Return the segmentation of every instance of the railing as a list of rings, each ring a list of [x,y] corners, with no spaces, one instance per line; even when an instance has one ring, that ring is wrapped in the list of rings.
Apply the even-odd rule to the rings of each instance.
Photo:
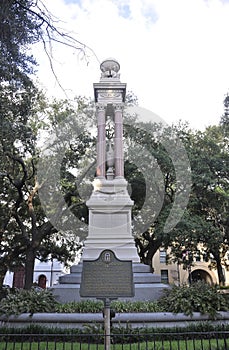
[[[225,350],[229,349],[229,332],[192,332],[176,333],[172,332],[158,333],[147,333],[147,329],[140,332],[132,334],[111,334],[111,344],[110,346],[111,350],[195,350]],[[0,350],[100,350],[104,349],[105,338],[103,334],[0,334]]]

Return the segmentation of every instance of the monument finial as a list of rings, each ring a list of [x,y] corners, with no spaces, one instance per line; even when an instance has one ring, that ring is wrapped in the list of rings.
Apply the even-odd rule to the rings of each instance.
[[[119,74],[116,73],[118,73],[120,69],[120,65],[116,59],[112,58],[108,58],[101,63],[100,68],[102,72],[101,78],[119,78]]]

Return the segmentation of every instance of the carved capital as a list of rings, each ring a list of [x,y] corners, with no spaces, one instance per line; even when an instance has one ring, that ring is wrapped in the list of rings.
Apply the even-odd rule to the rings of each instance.
[[[117,103],[115,104],[114,105],[114,111],[117,112],[122,112],[124,107],[123,103]]]
[[[106,105],[102,103],[97,103],[96,106],[96,111],[99,112],[104,112],[105,114]]]

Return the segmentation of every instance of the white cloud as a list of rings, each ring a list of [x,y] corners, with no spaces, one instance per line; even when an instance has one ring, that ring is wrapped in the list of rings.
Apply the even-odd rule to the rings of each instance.
[[[121,82],[127,82],[128,89],[132,89],[139,98],[140,105],[156,113],[169,123],[179,119],[188,120],[193,127],[200,128],[210,124],[218,123],[220,116],[223,112],[223,98],[229,87],[229,48],[227,44],[229,28],[229,3],[219,0],[145,0],[141,1],[135,0],[93,0],[71,1],[57,0],[53,1],[43,0],[50,11],[63,21],[63,26],[72,32],[76,38],[93,49],[101,61],[110,56],[117,58],[121,66]],[[53,50],[56,72],[61,83],[71,97],[75,95],[88,95],[93,96],[93,82],[97,82],[100,76],[99,63],[90,52],[89,65],[79,59],[77,53],[58,45],[54,45]],[[52,95],[64,97],[52,76],[45,53],[40,48],[36,55],[40,64],[39,73],[40,79]]]

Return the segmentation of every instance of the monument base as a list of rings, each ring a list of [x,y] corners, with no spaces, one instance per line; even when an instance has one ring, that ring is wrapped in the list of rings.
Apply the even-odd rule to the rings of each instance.
[[[156,300],[162,296],[164,289],[169,288],[169,285],[161,283],[161,279],[160,275],[152,273],[150,266],[139,263],[133,263],[133,275],[135,291],[135,296],[130,298],[119,298],[119,300],[140,301],[151,301]],[[52,287],[53,294],[54,294],[59,302],[63,303],[68,302],[81,301],[86,299],[81,297],[79,293],[81,280],[82,268],[82,263],[71,267],[70,274],[60,276],[59,280],[59,284]]]
[[[133,203],[127,190],[127,181],[123,178],[116,178],[112,180],[97,178],[93,181],[94,190],[86,203],[89,210],[89,218],[88,235],[84,243],[84,246],[82,258],[84,260],[92,260],[97,259],[102,251],[106,249],[110,249],[114,252],[118,259],[123,260],[130,260],[134,262],[139,262],[139,258],[132,233],[131,222],[131,210]]]

